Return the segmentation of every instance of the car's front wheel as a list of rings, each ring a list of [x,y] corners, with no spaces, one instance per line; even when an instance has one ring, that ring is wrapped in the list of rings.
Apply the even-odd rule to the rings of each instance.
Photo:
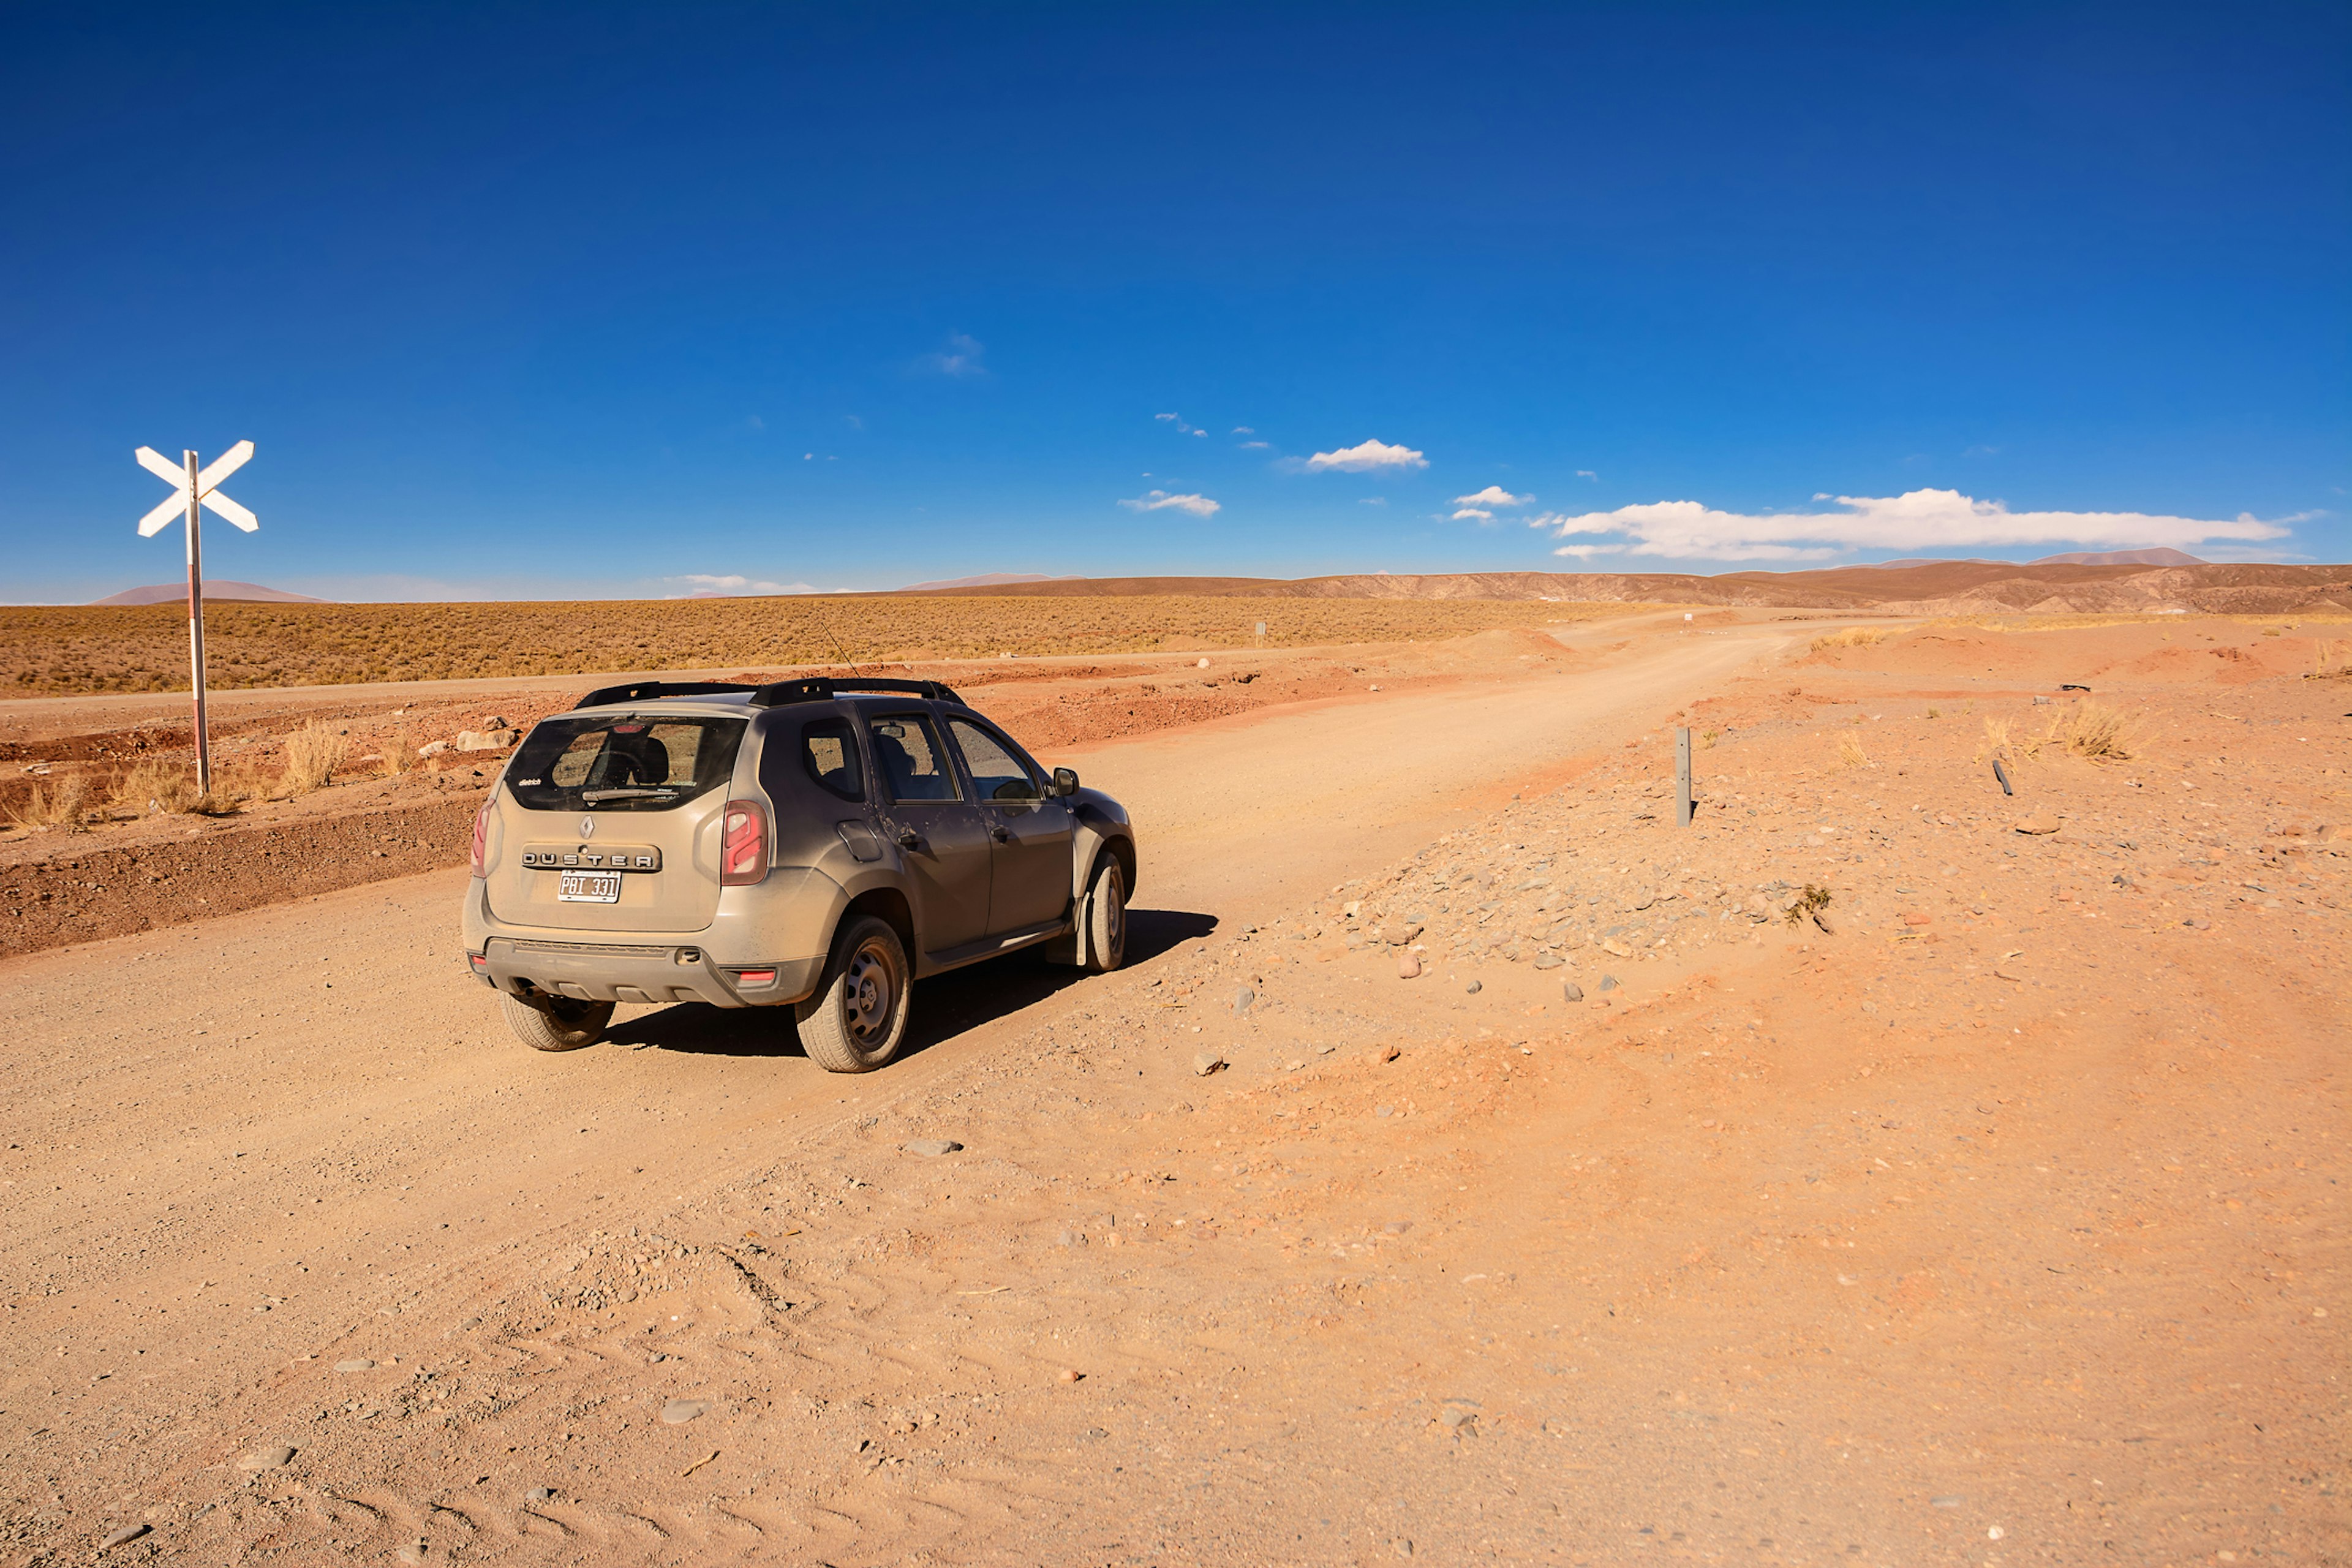
[[[569,1051],[596,1043],[609,1026],[616,1005],[551,996],[535,1005],[503,992],[500,996],[502,1013],[509,1028],[521,1042],[540,1051]]]
[[[1109,973],[1122,966],[1128,929],[1124,874],[1115,858],[1106,854],[1098,864],[1085,905],[1085,967],[1092,973]]]
[[[910,1008],[911,967],[895,929],[880,919],[866,916],[844,927],[817,992],[796,1007],[797,1032],[807,1056],[829,1071],[849,1073],[870,1071],[892,1060],[903,1041]]]

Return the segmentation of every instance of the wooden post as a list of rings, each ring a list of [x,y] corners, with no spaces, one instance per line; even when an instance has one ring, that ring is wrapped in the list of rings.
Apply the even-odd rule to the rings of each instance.
[[[1687,727],[1677,727],[1676,734],[1677,826],[1691,826],[1695,813],[1693,791],[1691,730]]]
[[[202,597],[202,572],[200,533],[201,493],[199,488],[198,455],[194,450],[183,449],[188,493],[185,524],[194,742],[198,794],[210,794],[212,784],[207,717]]]

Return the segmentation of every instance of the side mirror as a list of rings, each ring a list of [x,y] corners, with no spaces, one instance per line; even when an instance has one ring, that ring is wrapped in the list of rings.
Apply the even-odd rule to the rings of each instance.
[[[1051,794],[1058,797],[1066,797],[1076,793],[1080,786],[1078,774],[1072,769],[1066,767],[1057,767],[1053,771]]]

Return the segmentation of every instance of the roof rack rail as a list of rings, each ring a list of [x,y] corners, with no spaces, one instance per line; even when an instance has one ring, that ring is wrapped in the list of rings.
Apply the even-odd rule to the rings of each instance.
[[[678,682],[650,680],[602,688],[591,691],[575,703],[574,710],[666,698],[700,696],[754,691],[765,689],[744,683],[709,682]]]
[[[962,704],[964,700],[952,689],[940,681],[855,677],[844,678],[821,677],[784,680],[760,687],[751,696],[748,705],[761,709],[809,701],[828,700],[838,695],[868,692],[901,693]]]

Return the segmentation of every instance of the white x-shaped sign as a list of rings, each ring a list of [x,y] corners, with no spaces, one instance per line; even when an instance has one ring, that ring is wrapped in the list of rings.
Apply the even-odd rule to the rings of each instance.
[[[257,530],[257,517],[241,504],[215,492],[215,487],[252,458],[255,448],[251,440],[241,440],[197,474],[195,481],[196,500],[244,531]],[[185,516],[189,501],[189,482],[184,467],[143,446],[134,453],[138,463],[173,486],[175,493],[141,520],[137,529],[142,537],[151,537],[176,519]]]

